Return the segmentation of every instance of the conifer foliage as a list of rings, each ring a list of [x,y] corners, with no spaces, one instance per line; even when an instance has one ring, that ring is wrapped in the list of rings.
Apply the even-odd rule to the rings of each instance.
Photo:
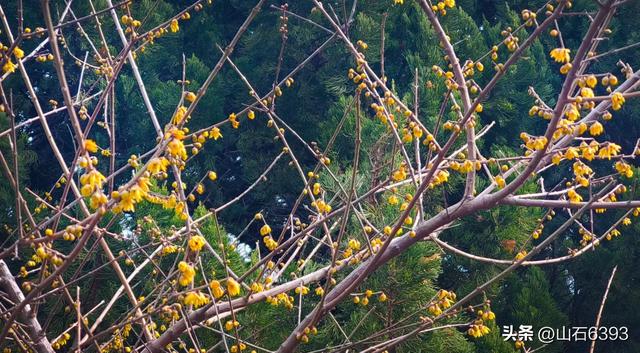
[[[613,325],[633,327],[628,342],[557,342],[543,347],[547,351],[632,351],[639,343],[638,318],[622,308],[632,301],[624,293],[638,294],[636,260],[640,260],[636,221],[640,213],[635,156],[640,155],[639,132],[634,121],[640,84],[637,50],[640,34],[633,19],[640,5],[626,0],[570,1],[341,0],[337,1],[170,1],[166,0],[0,1],[0,289],[0,348],[5,352],[413,352],[528,352],[544,346],[540,341],[504,341],[500,325],[573,326]]]

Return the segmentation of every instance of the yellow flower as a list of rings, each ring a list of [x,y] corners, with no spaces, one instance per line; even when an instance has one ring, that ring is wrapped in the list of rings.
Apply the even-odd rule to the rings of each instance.
[[[262,285],[260,283],[254,282],[251,286],[251,291],[254,293],[258,293],[263,291],[264,289]]]
[[[92,185],[95,189],[99,189],[102,188],[102,183],[106,180],[105,176],[101,174],[98,170],[94,169],[92,171],[88,173],[83,175],[80,180],[83,185],[87,184]],[[85,178],[87,179],[83,179],[83,177]]]
[[[487,311],[482,314],[482,319],[487,321],[491,321],[495,319],[495,313],[494,313],[491,311]]]
[[[435,316],[440,316],[438,315],[442,314],[442,311],[438,304],[432,304],[427,307],[428,312]]]
[[[98,146],[94,140],[90,139],[86,139],[84,143],[84,147],[88,152],[92,153],[96,153],[98,150]]]
[[[269,225],[267,223],[260,228],[260,234],[263,236],[265,236],[271,233],[271,229]]]
[[[16,46],[13,51],[13,53],[16,59],[22,59],[24,56],[24,52],[23,50]]]
[[[92,209],[96,209],[102,206],[107,204],[108,200],[107,196],[101,191],[99,189],[98,191],[92,194],[90,200],[90,206]]]
[[[266,247],[271,251],[273,251],[278,246],[278,242],[274,240],[271,236],[267,236],[263,238],[263,242],[264,241]]]
[[[615,169],[622,175],[626,176],[627,178],[631,178],[633,175],[633,170],[631,166],[623,161],[617,161],[615,164]]]
[[[224,136],[222,135],[219,128],[217,127],[215,127],[211,130],[210,135],[215,141],[220,138]]]
[[[312,202],[311,205],[317,209],[319,213],[330,213],[332,209],[331,205],[330,205],[323,200],[317,200],[316,202]]]
[[[456,7],[455,6],[455,0],[445,0],[443,1],[446,6],[450,8]]]
[[[556,48],[552,50],[551,49],[550,56],[558,63],[568,63],[570,60],[570,49],[564,48]]]
[[[438,183],[443,183],[448,181],[449,173],[449,172],[445,170],[441,170],[436,177],[435,179],[434,177],[434,184],[437,180]]]
[[[216,280],[212,280],[209,285],[210,288],[214,297],[217,299],[218,299],[224,295],[224,289],[222,289],[220,282]]]
[[[495,181],[498,187],[502,189],[503,188],[505,187],[506,183],[503,177],[498,175],[498,176],[495,177]]]
[[[301,294],[304,295],[308,294],[309,290],[309,288],[301,285],[301,286],[295,288],[294,292],[297,294]]]
[[[10,60],[7,59],[7,62],[3,65],[2,70],[3,70],[3,74],[6,73],[14,73],[17,66]]]
[[[150,190],[150,182],[148,178],[144,177],[140,177],[135,185],[133,185],[130,189],[130,195],[131,193],[133,199],[136,203],[141,201],[146,195]]]
[[[423,130],[418,126],[414,126],[412,130],[413,135],[418,139],[420,139],[423,135]]]
[[[578,125],[577,129],[578,135],[580,135],[584,134],[585,130],[586,132],[588,128],[586,124],[587,123],[582,122]],[[575,132],[575,127],[574,130]]]
[[[585,98],[592,98],[594,97],[594,93],[592,89],[588,87],[582,87],[580,91],[580,95]]]
[[[407,129],[403,129],[406,130],[403,135],[402,140],[405,143],[409,143],[413,141],[413,136],[409,133]]]
[[[186,305],[191,305],[195,308],[197,308],[201,306],[209,303],[210,299],[204,294],[198,291],[199,292],[190,292],[185,296],[184,303]]]
[[[576,176],[580,176],[591,175],[593,171],[590,167],[580,161],[576,161],[573,165],[573,171]]]
[[[227,290],[230,296],[236,296],[240,294],[241,287],[239,283],[234,279],[232,278],[228,278],[227,280],[226,287],[227,285]]]
[[[80,182],[82,186],[81,191],[82,196],[87,197],[91,196],[95,191],[101,189],[104,181],[105,181],[105,177],[98,171],[94,169],[90,172],[82,175],[80,178]]]
[[[565,63],[567,64],[562,65],[559,71],[560,71],[561,74],[566,75],[572,68],[572,64],[570,63]]]
[[[392,177],[394,181],[401,181],[406,179],[407,177],[407,173],[404,167],[402,167],[395,171],[394,170]]]
[[[173,127],[165,134],[165,138],[168,139],[171,137],[172,137],[179,140],[183,140],[185,137],[185,131],[181,129],[175,128],[177,127]]]
[[[204,237],[203,237],[199,235],[195,235],[197,236],[192,236],[189,240],[188,245],[189,243],[189,247],[193,252],[199,251],[203,248],[206,242]]]
[[[217,173],[213,171],[209,171],[208,176],[208,177],[211,181],[215,181],[217,178]]]
[[[576,189],[570,189],[567,193],[567,195],[571,203],[578,203],[582,201],[582,197],[574,190]]]
[[[361,246],[361,244],[358,240],[354,239],[350,239],[348,242],[348,247],[353,250],[357,251],[360,250]]]
[[[474,324],[468,329],[467,333],[471,336],[475,338],[478,338],[490,333],[490,329],[486,326],[483,324]]]
[[[178,247],[174,245],[168,245],[163,247],[161,251],[161,254],[164,256],[174,253],[178,251]]]
[[[176,19],[172,19],[170,25],[170,29],[172,33],[177,33],[175,32],[179,31],[179,27],[178,20]]]
[[[36,250],[36,256],[41,260],[45,259],[49,256],[48,255],[45,248],[43,246],[39,246]]]
[[[190,284],[193,280],[196,274],[195,270],[192,266],[187,263],[183,261],[181,261],[178,266],[178,269],[180,273],[179,282],[181,286],[186,286]]]
[[[519,340],[517,340],[514,345],[515,349],[520,350],[518,349],[524,348],[524,342]]]
[[[120,193],[120,201],[118,205],[118,209],[127,212],[133,212],[135,211],[134,204],[135,206],[134,194],[133,194],[129,191],[124,191]]]
[[[166,172],[169,162],[166,158],[162,157],[158,158],[155,158],[150,161],[149,160],[148,169],[151,174],[157,174],[161,172]]]
[[[172,119],[172,123],[175,125],[177,125],[183,122],[187,111],[187,108],[184,106],[180,106],[177,110],[175,114]]]
[[[621,149],[622,148],[618,145],[610,142],[606,146],[601,148],[598,153],[598,156],[602,159],[606,158],[610,160],[612,156],[616,156]]]
[[[405,0],[394,0],[394,4],[397,5],[402,5],[404,1]]]
[[[232,345],[230,349],[230,352],[232,353],[236,353],[244,351],[246,348],[246,344],[242,343]],[[252,350],[252,352],[255,352],[255,350]]]
[[[173,139],[168,145],[168,150],[171,155],[175,157],[179,157],[184,160],[188,159],[187,158],[187,153],[184,145],[181,141],[177,139]]]
[[[565,116],[571,121],[575,121],[580,117],[580,113],[575,104],[571,104],[567,110],[565,112]]]
[[[565,158],[569,160],[580,157],[579,156],[579,152],[577,148],[573,147],[569,147],[566,151],[565,154]]]
[[[235,320],[230,320],[225,323],[225,330],[230,331],[234,328],[239,326],[239,322]]]
[[[197,97],[195,93],[191,92],[187,92],[185,96],[185,100],[186,100],[191,103],[193,103]]]
[[[604,130],[602,124],[598,122],[593,123],[589,129],[590,134],[593,136],[597,136],[601,134]]]
[[[589,147],[585,147],[587,148],[582,149],[582,157],[587,160],[590,161],[591,161],[595,158],[595,154],[597,150],[596,148]]]
[[[247,114],[248,118],[248,119],[252,120],[255,119],[255,112],[253,110],[249,110]]]
[[[617,111],[621,109],[622,105],[625,103],[625,99],[623,95],[619,92],[614,92],[611,98],[612,106],[612,108]]]

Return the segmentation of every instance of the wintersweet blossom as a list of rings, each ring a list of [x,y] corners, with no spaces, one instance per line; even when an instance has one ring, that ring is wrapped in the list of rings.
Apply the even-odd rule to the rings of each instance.
[[[552,50],[551,49],[550,56],[558,63],[568,63],[570,60],[570,49],[564,48],[556,48]]]

